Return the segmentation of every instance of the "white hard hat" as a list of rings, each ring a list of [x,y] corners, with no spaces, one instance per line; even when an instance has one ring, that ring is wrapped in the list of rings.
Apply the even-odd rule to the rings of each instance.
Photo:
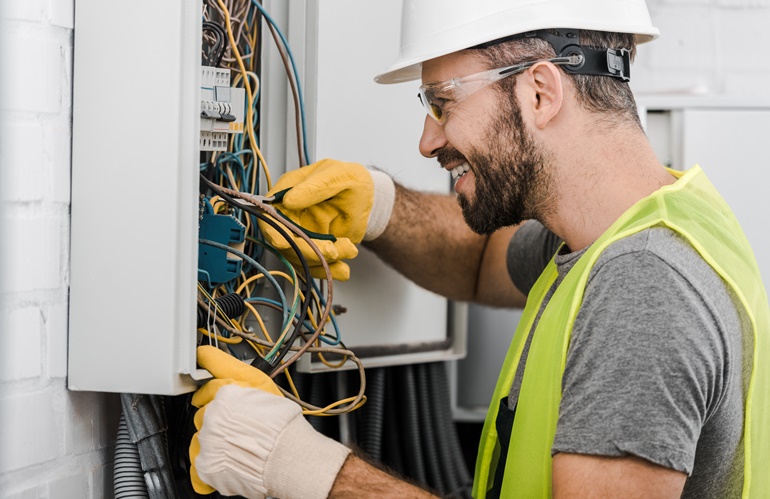
[[[464,49],[509,36],[544,29],[569,28],[634,34],[637,43],[642,43],[655,39],[660,33],[653,25],[644,0],[407,0],[403,0],[400,52],[397,61],[383,73],[375,77],[376,82],[384,84],[396,83],[420,79],[422,62]]]

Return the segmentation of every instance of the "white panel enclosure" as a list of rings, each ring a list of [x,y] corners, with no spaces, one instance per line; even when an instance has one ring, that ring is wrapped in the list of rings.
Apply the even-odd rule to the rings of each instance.
[[[195,294],[197,250],[198,137],[200,98],[201,1],[186,0],[113,2],[78,0],[76,4],[74,54],[74,72],[71,270],[68,387],[74,390],[174,394],[194,390],[195,352]]]

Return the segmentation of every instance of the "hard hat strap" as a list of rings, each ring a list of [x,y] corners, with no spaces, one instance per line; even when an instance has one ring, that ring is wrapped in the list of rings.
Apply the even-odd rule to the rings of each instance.
[[[538,38],[547,42],[553,47],[557,57],[568,57],[574,55],[582,55],[582,61],[578,64],[572,65],[566,64],[562,66],[566,71],[575,74],[606,76],[618,78],[625,82],[630,81],[630,51],[624,48],[616,49],[580,46],[579,30],[573,29],[557,29],[552,32],[548,30],[538,30],[514,35],[479,45],[473,48],[486,48],[504,42],[517,39]]]

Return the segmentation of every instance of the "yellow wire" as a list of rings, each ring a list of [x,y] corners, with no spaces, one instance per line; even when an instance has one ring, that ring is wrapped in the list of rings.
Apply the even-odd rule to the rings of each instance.
[[[270,271],[269,272],[270,275],[282,277],[286,279],[290,283],[294,286],[294,292],[292,304],[296,301],[298,296],[304,298],[299,290],[297,283],[295,283],[291,276],[283,272],[278,270]],[[262,273],[260,273],[246,279],[236,290],[236,293],[240,294],[246,286],[252,282],[266,276]],[[248,294],[251,296],[251,293]]]
[[[215,333],[212,333],[207,330],[203,328],[199,328],[198,331],[208,337],[227,344],[237,344],[244,340],[241,337],[235,336],[229,338],[219,335]]]
[[[314,410],[303,409],[303,415],[315,415],[320,416],[329,415],[324,413],[329,410],[344,404],[354,401],[357,398],[354,396],[339,400],[325,407],[320,409]],[[366,400],[366,396],[364,396],[361,401],[354,407],[350,409],[350,411],[355,410],[362,406]]]
[[[253,78],[254,82],[254,95],[258,92],[260,88],[260,80],[256,73],[249,71],[245,72],[247,77]],[[257,190],[256,181],[257,177],[255,173],[251,177],[251,194],[257,194]],[[252,151],[254,151],[265,166],[266,168],[266,164],[264,160],[261,155],[261,151],[257,145],[253,143]],[[237,74],[233,81],[233,85],[237,85],[240,80],[246,78],[241,74]],[[254,60],[252,58],[252,63]]]
[[[247,285],[254,281],[264,277],[264,273],[260,273],[250,277],[240,284],[240,286],[236,289],[236,293],[240,294]],[[249,296],[251,296],[251,293],[249,292]]]
[[[301,293],[297,284],[296,285],[290,276],[281,271],[276,270],[268,272],[272,275],[277,275],[285,278],[290,282],[294,283],[294,293],[292,303],[297,301],[298,296],[302,299],[304,298]],[[287,335],[292,326],[292,321],[288,321],[275,343],[281,342]],[[264,277],[264,274],[260,273],[250,278],[238,288],[237,293],[240,293],[245,285],[253,280]],[[312,314],[309,315],[312,323]]]
[[[287,369],[283,371],[287,379],[290,386],[290,388],[292,392],[297,399],[300,399],[300,396],[288,369]]]
[[[272,183],[268,167],[258,147],[254,132],[252,118],[252,108],[254,100],[254,96],[248,78],[244,77],[244,85],[247,95],[247,104],[246,127],[252,147],[257,154],[263,167],[267,184],[268,191],[272,188]],[[237,60],[238,66],[242,74],[246,75],[246,70],[233,35],[229,11],[222,0],[217,1],[225,17],[225,25],[233,54]]]
[[[245,305],[249,310],[256,318],[265,337],[268,342],[272,342],[272,340],[259,313],[256,310],[249,302],[244,302]]]
[[[241,187],[239,183],[235,178],[232,172],[232,170],[229,163],[226,166],[226,173],[232,185],[234,190],[241,190]]]
[[[217,206],[220,205],[226,208],[227,204],[226,201],[225,201],[218,196],[215,196],[210,199],[211,203],[215,213],[219,213],[217,210]]]
[[[249,340],[245,340],[258,354],[263,355],[264,351],[262,347],[261,346],[256,344]]]
[[[245,287],[246,292],[246,296],[252,296],[253,291],[253,287],[248,285],[251,278],[247,278],[245,272],[241,271],[240,279],[242,279],[242,284],[240,284],[236,292],[240,294]]]
[[[322,353],[318,352],[320,353],[317,354],[322,363],[331,368],[336,369],[342,367],[347,361],[348,360],[348,356],[344,356],[340,362],[336,364],[333,364],[326,360]]]

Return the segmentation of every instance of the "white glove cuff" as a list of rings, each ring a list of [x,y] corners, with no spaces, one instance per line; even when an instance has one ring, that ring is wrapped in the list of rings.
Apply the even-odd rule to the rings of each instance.
[[[290,422],[276,440],[273,450],[267,459],[264,474],[265,485],[269,495],[285,499],[323,499],[327,498],[339,471],[350,453],[350,449],[316,431],[301,415]]]
[[[381,235],[386,228],[391,217],[395,199],[395,185],[391,177],[387,174],[381,171],[375,170],[369,170],[374,184],[374,194],[373,203],[363,240],[366,241],[372,241]]]

